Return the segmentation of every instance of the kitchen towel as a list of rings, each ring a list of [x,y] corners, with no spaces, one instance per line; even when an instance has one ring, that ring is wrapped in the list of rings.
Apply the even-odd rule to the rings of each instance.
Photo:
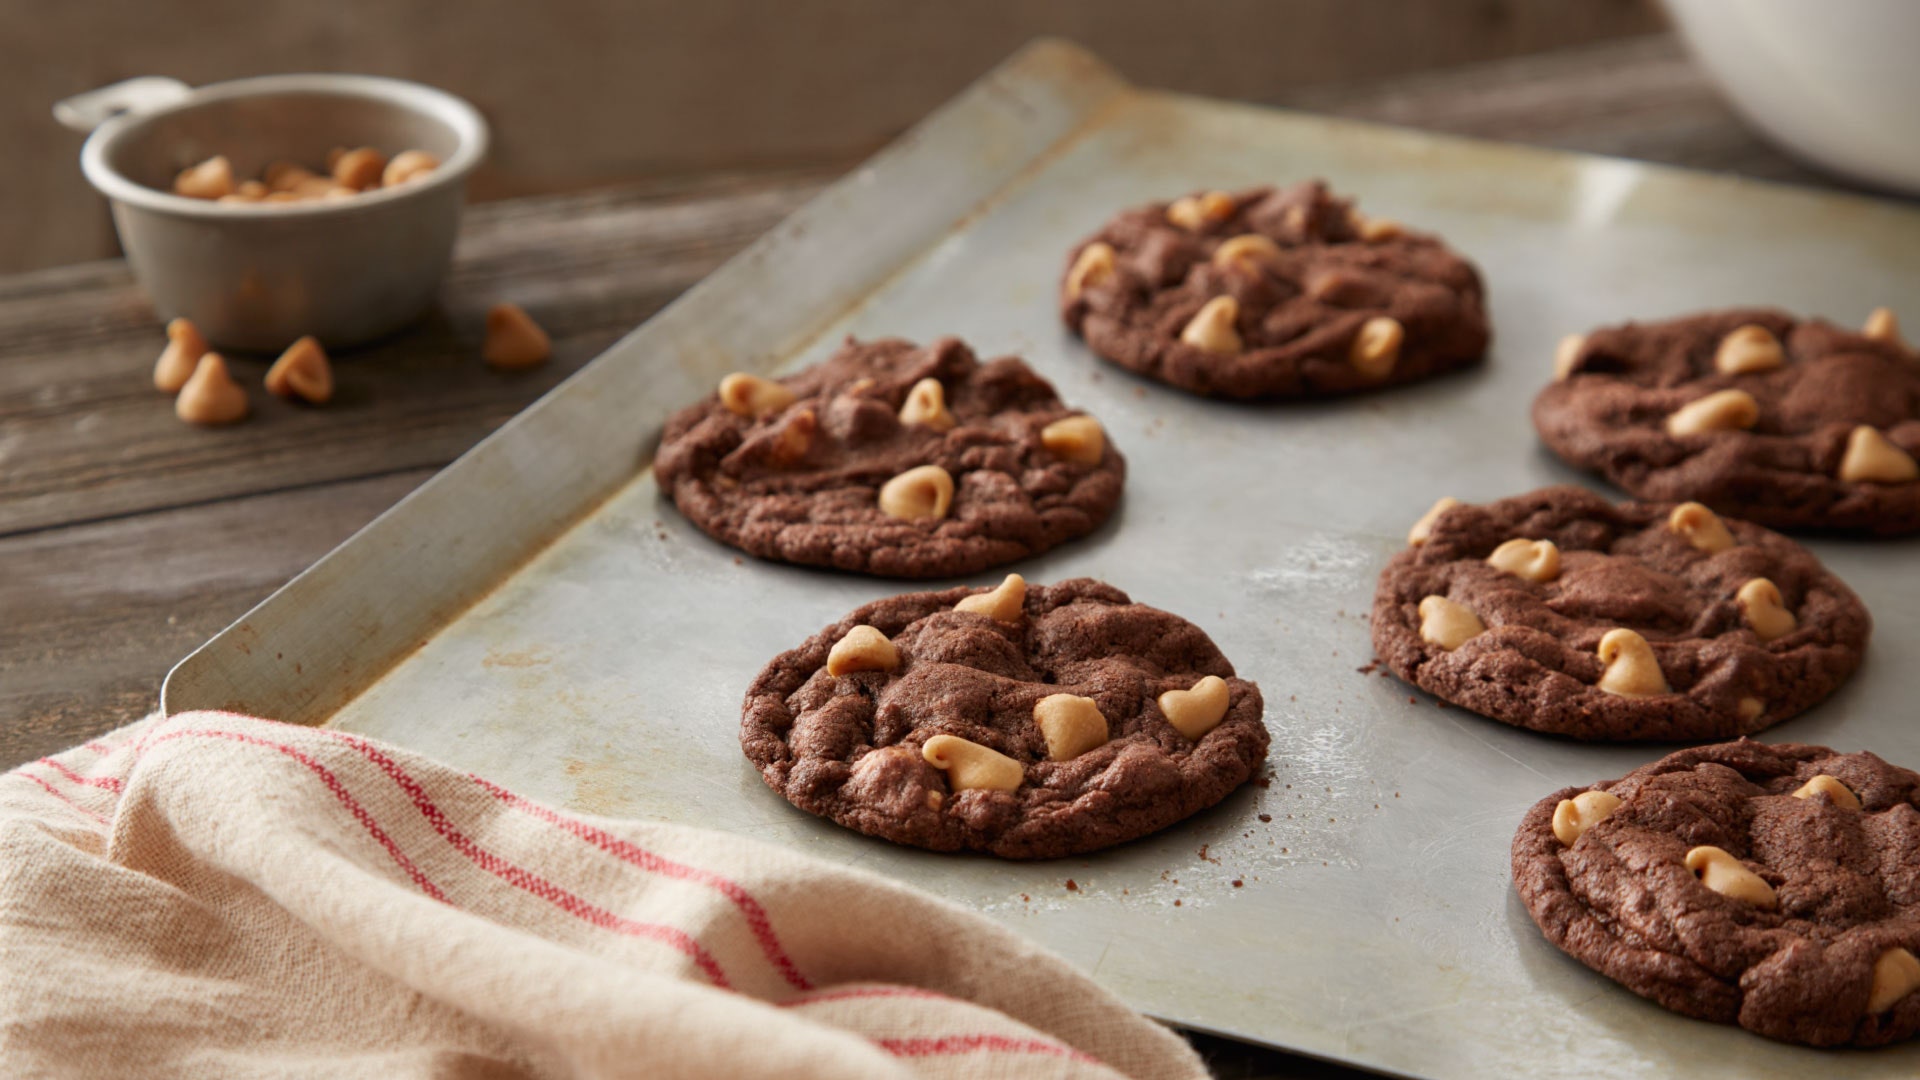
[[[151,719],[0,776],[0,1075],[23,1076],[498,1078],[539,1077],[1204,1077],[1200,1060],[1176,1035],[1131,1011],[1065,962],[984,918],[886,879],[816,861],[761,842],[693,828],[579,816],[532,802],[485,780],[349,733],[206,712]]]

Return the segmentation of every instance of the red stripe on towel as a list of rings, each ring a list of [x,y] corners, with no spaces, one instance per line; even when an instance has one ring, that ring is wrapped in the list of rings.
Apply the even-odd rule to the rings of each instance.
[[[33,782],[70,807],[89,817],[104,826],[109,824],[108,819],[84,807],[43,779],[22,771],[15,770],[12,774]]]
[[[812,989],[812,985],[799,970],[780,943],[765,909],[745,888],[722,875],[671,860],[593,826],[518,795],[478,776],[471,776],[472,780],[509,805],[560,828],[637,868],[666,877],[703,884],[725,895],[740,911],[768,960],[789,984],[803,991]]]
[[[54,758],[46,757],[38,759],[38,763],[48,766],[57,771],[70,782],[111,791],[117,794],[123,789],[123,781],[116,777],[89,777],[76,772]]]
[[[801,1007],[830,1002],[855,999],[894,998],[941,1001],[972,1004],[959,999],[928,990],[906,987],[867,987],[823,992],[778,1003],[778,1007],[785,1008]]]
[[[300,763],[310,770],[348,811],[387,852],[425,894],[442,902],[449,902],[439,888],[402,852],[397,844],[380,826],[371,815],[346,789],[335,774],[310,756],[294,747],[236,732],[199,730],[190,729],[170,732],[153,739],[151,745],[186,737],[218,738],[275,750]]]
[[[1090,1064],[1101,1064],[1098,1059],[1066,1045],[1047,1041],[990,1034],[975,1034],[932,1038],[871,1039],[873,1043],[889,1053],[899,1057],[921,1057],[955,1055],[979,1052],[1023,1053],[1062,1057]]]
[[[586,922],[621,934],[659,941],[687,955],[718,989],[732,989],[719,964],[698,941],[679,928],[628,919],[593,904],[539,876],[483,848],[459,831],[416,780],[390,757],[363,740],[338,732],[321,730],[315,733],[347,744],[376,765],[407,794],[419,812],[451,846],[486,871]]]

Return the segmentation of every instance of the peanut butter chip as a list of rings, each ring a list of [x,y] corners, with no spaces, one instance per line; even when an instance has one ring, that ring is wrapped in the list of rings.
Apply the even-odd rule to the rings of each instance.
[[[1838,472],[1838,479],[1854,483],[1904,483],[1920,478],[1920,467],[1910,455],[1871,426],[1859,425],[1851,431]]]
[[[946,517],[954,495],[955,485],[951,475],[939,465],[924,465],[906,471],[887,481],[880,490],[878,500],[879,509],[889,517],[903,520],[942,519]]]
[[[871,625],[859,625],[848,631],[830,650],[826,667],[827,673],[833,677],[864,671],[890,672],[899,668],[900,660],[897,649],[884,633]]]
[[[216,199],[234,192],[234,177],[230,160],[224,156],[216,155],[179,173],[174,180],[173,189],[176,194],[200,199]]]
[[[487,314],[483,356],[487,364],[499,369],[522,369],[539,365],[549,358],[551,350],[550,338],[525,311],[515,304],[502,302],[494,305]]]
[[[1488,564],[1498,569],[1534,582],[1544,582],[1554,580],[1560,572],[1561,561],[1557,546],[1550,541],[1517,538],[1501,543],[1486,560]]]
[[[440,162],[434,155],[420,150],[408,150],[396,155],[386,166],[381,175],[381,186],[393,186],[426,176],[438,168]]]
[[[1098,465],[1104,456],[1104,432],[1098,421],[1091,417],[1082,415],[1066,417],[1048,424],[1041,431],[1042,444],[1047,450],[1065,460],[1086,465]]]
[[[210,426],[234,423],[246,417],[250,408],[246,390],[231,378],[223,358],[216,352],[207,352],[200,357],[193,374],[181,389],[175,405],[177,415],[181,420],[198,425]]]
[[[1437,521],[1445,512],[1463,504],[1457,498],[1445,496],[1436,501],[1415,523],[1409,530],[1407,541],[1410,546],[1420,546],[1427,542]]]
[[[1622,805],[1622,800],[1608,792],[1595,790],[1582,793],[1572,798],[1560,800],[1552,817],[1552,831],[1562,844],[1570,847],[1589,829],[1608,817]]]
[[[1022,576],[1016,573],[1007,575],[1001,585],[990,591],[965,597],[956,603],[955,610],[981,614],[1001,623],[1014,624],[1023,620],[1027,584]]]
[[[1764,578],[1754,578],[1745,583],[1739,590],[1736,598],[1745,620],[1762,642],[1770,642],[1791,633],[1797,627],[1797,620],[1793,613],[1785,607],[1781,594],[1774,583]]]
[[[728,411],[743,417],[756,418],[785,409],[796,400],[796,395],[782,384],[747,373],[735,372],[724,377],[720,382],[718,392],[720,402]]]
[[[1182,343],[1209,353],[1220,355],[1238,354],[1244,346],[1235,326],[1239,310],[1237,302],[1232,296],[1219,296],[1210,300],[1198,311],[1181,332],[1180,339]]]
[[[315,173],[299,164],[284,160],[277,160],[268,164],[262,172],[261,180],[266,190],[257,193],[261,197],[270,192],[280,192],[291,191],[304,182],[315,178]]]
[[[331,168],[333,182],[356,191],[368,189],[379,183],[388,163],[385,157],[377,150],[370,147],[361,147],[346,152],[335,161]]]
[[[1607,632],[1598,644],[1597,654],[1604,668],[1597,687],[1605,692],[1626,697],[1656,696],[1669,693],[1670,689],[1651,646],[1640,634],[1626,628],[1617,628]]]
[[[1557,380],[1564,380],[1570,376],[1587,339],[1584,334],[1568,334],[1561,339],[1556,348],[1554,360],[1554,372]]]
[[[1764,702],[1757,697],[1747,696],[1741,698],[1737,703],[1737,715],[1743,722],[1751,722],[1758,719],[1765,711],[1766,707]]]
[[[1760,412],[1758,402],[1744,390],[1730,389],[1709,394],[1683,406],[1668,417],[1665,428],[1672,436],[1685,436],[1715,432],[1749,429],[1757,423]]]
[[[813,444],[818,425],[816,415],[811,408],[794,410],[783,419],[768,457],[769,464],[779,468],[793,468],[803,460]]]
[[[1684,857],[1684,865],[1697,876],[1708,889],[1721,895],[1767,910],[1776,909],[1778,901],[1774,889],[1765,881],[1728,852],[1713,846],[1698,846],[1689,850]]]
[[[1904,347],[1899,324],[1895,314],[1890,308],[1880,307],[1872,311],[1864,324],[1863,335],[1872,340],[1880,341]]]
[[[1263,264],[1277,263],[1283,257],[1279,247],[1271,239],[1259,234],[1246,234],[1223,241],[1215,250],[1210,260],[1215,267],[1231,272],[1258,274]]]
[[[946,406],[943,385],[936,379],[929,377],[920,380],[911,388],[899,413],[901,424],[919,424],[937,431],[947,431],[956,426],[957,420]]]
[[[923,757],[930,764],[946,772],[951,786],[956,790],[1012,791],[1020,787],[1024,779],[1024,768],[1019,762],[990,748],[953,735],[939,734],[927,740],[923,747]]]
[[[297,340],[278,358],[265,377],[265,385],[269,392],[284,398],[297,398],[316,405],[328,403],[333,393],[333,377],[328,360],[318,340],[310,335]]]
[[[1116,252],[1110,245],[1097,241],[1087,245],[1076,258],[1068,273],[1065,285],[1066,293],[1070,299],[1078,299],[1086,289],[1103,286],[1116,279],[1117,271]]]
[[[1236,204],[1232,196],[1220,191],[1211,191],[1199,196],[1188,196],[1177,199],[1168,206],[1165,216],[1169,223],[1191,231],[1196,231],[1211,223],[1227,219],[1235,212]]]
[[[1068,760],[1106,743],[1109,737],[1107,722],[1094,699],[1070,694],[1054,694],[1043,698],[1035,705],[1033,715],[1047,745],[1049,759],[1056,761]]]
[[[1830,775],[1820,774],[1813,777],[1792,793],[1792,797],[1799,799],[1811,799],[1823,797],[1833,806],[1847,810],[1858,811],[1863,807],[1856,794],[1842,782]]]
[[[1687,502],[1675,507],[1668,517],[1668,529],[1683,537],[1693,548],[1708,554],[1715,554],[1734,546],[1734,540],[1722,520],[1707,507],[1697,502]]]
[[[1398,320],[1384,316],[1367,319],[1360,328],[1349,348],[1349,362],[1366,380],[1378,382],[1389,377],[1397,363],[1405,337],[1404,327]]]
[[[1404,233],[1404,227],[1394,219],[1369,217],[1356,211],[1351,213],[1351,224],[1362,241],[1369,243],[1379,243],[1398,238]]]
[[[1422,620],[1419,630],[1421,639],[1446,651],[1452,651],[1485,631],[1484,623],[1471,608],[1440,595],[1429,595],[1420,602],[1418,612]]]
[[[1716,350],[1715,369],[1724,374],[1746,374],[1777,369],[1785,364],[1785,354],[1779,339],[1763,326],[1748,324],[1733,330],[1724,337]]]
[[[167,393],[178,393],[192,376],[201,357],[209,351],[209,345],[191,321],[183,317],[171,320],[166,327],[168,344],[158,359],[153,374],[153,380],[157,389]]]
[[[1886,1012],[1916,989],[1920,989],[1920,959],[1907,949],[1895,947],[1882,954],[1874,965],[1867,1011],[1873,1015]]]
[[[1158,698],[1159,708],[1172,726],[1187,739],[1197,741],[1223,721],[1230,704],[1230,687],[1221,677],[1209,675],[1202,678],[1189,689],[1165,691]]]

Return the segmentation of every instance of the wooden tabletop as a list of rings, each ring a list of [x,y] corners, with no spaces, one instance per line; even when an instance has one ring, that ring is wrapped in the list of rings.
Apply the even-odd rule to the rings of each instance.
[[[440,312],[402,337],[336,357],[337,399],[323,410],[289,405],[258,390],[267,358],[238,359],[237,372],[253,389],[254,417],[233,429],[203,430],[180,424],[149,378],[163,339],[153,313],[118,260],[0,279],[0,768],[11,767],[106,731],[152,710],[166,669],[816,193],[830,173],[760,172],[636,186],[598,194],[485,204],[470,209]],[[1660,36],[1385,82],[1316,88],[1281,104],[1431,129],[1832,186],[1757,139],[1734,117],[1671,38]],[[555,361],[527,374],[489,371],[477,356],[485,307],[504,299],[522,304],[554,335]],[[1198,1038],[1222,1075],[1353,1076],[1349,1071]]]

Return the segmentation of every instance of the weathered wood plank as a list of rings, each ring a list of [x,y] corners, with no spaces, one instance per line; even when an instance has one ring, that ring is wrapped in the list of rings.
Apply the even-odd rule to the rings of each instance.
[[[774,224],[819,188],[819,177],[782,176],[730,182],[703,193],[638,190],[475,208],[439,308],[414,330],[338,357],[336,400],[323,410],[282,402],[259,389],[269,357],[235,359],[235,373],[252,391],[255,415],[245,424],[218,430],[193,429],[174,418],[169,399],[151,389],[148,372],[164,338],[120,263],[97,264],[0,281],[0,521],[0,535],[414,467],[445,464]],[[508,374],[487,369],[478,358],[484,310],[499,299],[525,306],[555,339],[554,362],[529,372]]]
[[[433,474],[427,468],[0,539],[0,767],[10,768],[130,721],[156,708],[160,682],[171,665]]]

